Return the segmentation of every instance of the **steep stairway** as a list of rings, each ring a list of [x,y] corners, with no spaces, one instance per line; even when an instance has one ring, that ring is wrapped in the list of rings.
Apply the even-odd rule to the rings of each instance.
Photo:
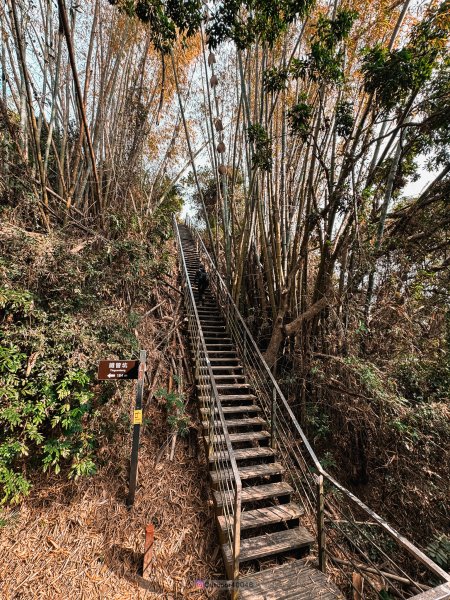
[[[342,597],[339,591],[308,557],[314,538],[301,523],[303,510],[292,499],[293,489],[284,479],[284,468],[277,460],[276,451],[270,447],[270,430],[264,418],[256,396],[248,382],[242,365],[217,304],[210,290],[205,293],[203,303],[199,303],[194,278],[200,263],[190,232],[185,226],[178,226],[188,274],[195,296],[197,310],[222,408],[242,484],[241,544],[239,558],[241,569],[250,573],[239,578],[240,588],[239,597],[245,600],[268,600],[309,599],[334,600]],[[228,578],[232,579],[232,551],[226,531],[234,525],[223,509],[228,500],[218,489],[221,480],[227,474],[217,469],[220,452],[213,453],[209,456],[210,476],[222,554]],[[210,416],[205,387],[197,381],[198,400],[206,447],[208,447],[208,421],[212,418],[216,426],[212,429],[221,437],[222,426],[218,414]]]

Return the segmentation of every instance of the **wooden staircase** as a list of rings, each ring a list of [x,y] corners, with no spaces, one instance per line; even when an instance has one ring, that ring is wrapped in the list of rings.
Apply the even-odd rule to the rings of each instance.
[[[241,543],[239,560],[249,574],[240,577],[240,597],[244,600],[266,600],[311,599],[332,600],[343,597],[338,590],[307,556],[315,539],[301,524],[302,510],[292,499],[293,489],[284,479],[284,468],[277,460],[276,451],[270,447],[271,436],[256,396],[248,382],[231,338],[227,332],[226,324],[211,293],[208,289],[200,305],[196,294],[196,305],[214,378],[242,483]],[[228,542],[227,530],[234,525],[223,511],[223,502],[229,500],[218,491],[218,483],[227,475],[216,468],[219,453],[209,455],[210,475],[222,553],[228,578],[232,580],[232,549]],[[200,263],[189,230],[181,225],[179,230],[189,278],[195,294],[194,277]],[[220,438],[221,422],[216,413],[213,417],[209,413],[205,385],[198,384],[197,389],[206,447],[208,447],[208,420],[213,418]]]

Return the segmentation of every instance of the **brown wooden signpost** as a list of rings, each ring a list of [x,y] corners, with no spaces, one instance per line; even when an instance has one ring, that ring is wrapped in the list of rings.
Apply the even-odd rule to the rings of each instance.
[[[146,351],[140,350],[139,360],[103,360],[99,362],[98,373],[98,379],[107,381],[137,379],[135,405],[133,413],[133,432],[131,456],[130,466],[129,489],[128,497],[126,502],[127,506],[133,506],[137,482],[138,456],[140,433],[142,422],[142,405],[144,382],[146,363]]]
[[[103,360],[99,362],[97,379],[102,380],[134,379],[138,379],[139,360],[133,360],[122,361],[116,360]]]

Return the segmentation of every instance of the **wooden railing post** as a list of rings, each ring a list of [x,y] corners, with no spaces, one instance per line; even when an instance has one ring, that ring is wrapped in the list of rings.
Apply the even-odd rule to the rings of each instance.
[[[326,534],[325,529],[324,506],[324,489],[323,476],[321,473],[318,477],[317,492],[317,523],[318,545],[318,549],[319,569],[325,574],[327,567],[326,562]]]

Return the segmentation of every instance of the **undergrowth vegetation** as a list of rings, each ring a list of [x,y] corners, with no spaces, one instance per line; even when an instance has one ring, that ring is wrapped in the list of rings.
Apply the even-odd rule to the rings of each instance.
[[[391,521],[406,530],[415,529],[417,538],[437,540],[446,527],[449,518],[447,499],[447,474],[450,467],[448,445],[450,433],[450,412],[448,398],[450,383],[448,358],[438,353],[433,361],[430,357],[412,359],[407,357],[398,358],[378,366],[376,362],[351,355],[346,357],[330,356],[318,357],[313,363],[308,384],[314,391],[317,401],[307,405],[305,425],[321,456],[326,460],[328,468],[349,484],[357,487],[358,495],[362,495],[383,514],[388,514]],[[427,518],[428,511],[433,511],[433,520]],[[404,514],[399,507],[406,509]]]
[[[96,450],[103,431],[100,408],[116,390],[112,384],[96,385],[96,365],[100,358],[132,358],[138,355],[139,343],[135,333],[139,320],[139,308],[145,307],[158,281],[169,269],[171,261],[166,241],[170,238],[170,214],[180,206],[178,196],[172,193],[153,216],[152,227],[146,226],[147,241],[139,230],[143,223],[132,225],[118,218],[114,220],[116,231],[109,239],[99,236],[89,237],[58,233],[43,235],[6,223],[0,230],[0,416],[0,503],[18,503],[31,489],[34,473],[52,471],[74,478],[92,475],[96,470]]]

